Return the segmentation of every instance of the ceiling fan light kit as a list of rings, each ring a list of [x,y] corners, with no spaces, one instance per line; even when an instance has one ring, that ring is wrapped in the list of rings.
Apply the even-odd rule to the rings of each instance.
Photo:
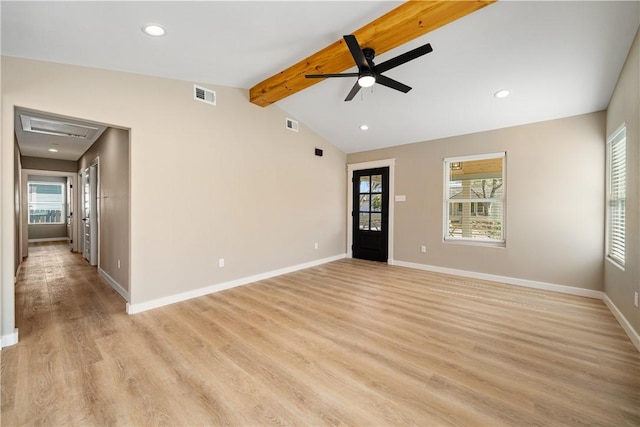
[[[373,86],[375,84],[376,80],[374,76],[370,74],[364,74],[358,78],[358,83],[360,87],[365,88]]]
[[[345,101],[351,101],[359,91],[362,88],[370,87],[377,83],[395,90],[405,93],[409,92],[412,88],[382,74],[382,73],[419,57],[431,52],[433,50],[430,44],[426,44],[397,56],[377,65],[373,61],[376,52],[370,48],[366,48],[362,49],[354,35],[345,35],[343,38],[358,68],[358,73],[320,74],[308,74],[304,76],[309,79],[314,78],[357,77],[358,79],[345,99]]]

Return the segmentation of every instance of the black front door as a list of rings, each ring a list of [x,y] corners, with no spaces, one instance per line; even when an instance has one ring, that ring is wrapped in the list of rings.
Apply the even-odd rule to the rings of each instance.
[[[388,213],[389,167],[353,171],[353,236],[352,257],[357,258],[383,262],[387,262],[388,256]]]

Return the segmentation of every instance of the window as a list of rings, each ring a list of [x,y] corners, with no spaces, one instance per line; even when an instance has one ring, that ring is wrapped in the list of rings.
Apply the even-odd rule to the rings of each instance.
[[[448,158],[444,162],[445,173],[444,204],[444,241],[465,241],[501,245],[505,244],[504,220],[505,216],[505,153],[495,153],[493,154]]]
[[[626,192],[626,127],[623,125],[620,129],[615,132],[608,142],[607,157],[607,207],[607,257],[624,268],[625,262],[625,214]]]
[[[63,224],[65,221],[65,205],[64,184],[60,183],[40,182],[28,182],[28,224]]]

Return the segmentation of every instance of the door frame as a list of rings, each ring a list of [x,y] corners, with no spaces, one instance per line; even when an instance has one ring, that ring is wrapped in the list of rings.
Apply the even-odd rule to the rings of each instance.
[[[347,164],[348,179],[347,186],[348,187],[346,221],[347,219],[347,243],[346,250],[347,258],[353,258],[352,246],[353,242],[353,219],[352,215],[353,207],[353,187],[352,180],[354,175],[354,171],[378,168],[385,167],[389,167],[389,185],[388,232],[388,259],[387,264],[394,265],[394,254],[393,250],[394,244],[394,217],[395,193],[394,189],[395,181],[395,158],[394,158],[359,163]]]
[[[20,217],[20,228],[21,232],[20,247],[20,253],[23,259],[28,256],[28,192],[27,185],[29,176],[46,176],[65,177],[71,181],[73,187],[77,189],[77,175],[72,172],[55,171],[32,169],[22,169],[21,181],[21,207],[22,211]],[[75,214],[77,210],[77,201],[72,199],[71,204],[73,213]],[[73,239],[72,248],[77,251],[77,239]],[[72,227],[77,221],[72,216]]]

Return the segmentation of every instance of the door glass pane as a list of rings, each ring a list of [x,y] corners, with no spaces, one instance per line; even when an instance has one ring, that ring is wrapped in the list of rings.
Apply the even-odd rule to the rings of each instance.
[[[360,193],[369,193],[370,189],[370,187],[369,176],[362,176],[364,177],[360,177]]]
[[[369,230],[369,213],[360,213],[359,216],[359,229],[362,230]]]
[[[374,193],[381,193],[382,191],[382,175],[372,175],[371,178],[371,192]]]
[[[382,214],[380,213],[372,213],[371,216],[371,230],[374,231],[380,231],[382,228],[381,219],[382,221]]]
[[[382,195],[380,194],[375,194],[371,196],[371,211],[374,212],[381,212],[382,206]]]
[[[368,195],[361,195],[360,198],[360,204],[359,211],[362,212],[369,212],[370,210],[370,196]]]

